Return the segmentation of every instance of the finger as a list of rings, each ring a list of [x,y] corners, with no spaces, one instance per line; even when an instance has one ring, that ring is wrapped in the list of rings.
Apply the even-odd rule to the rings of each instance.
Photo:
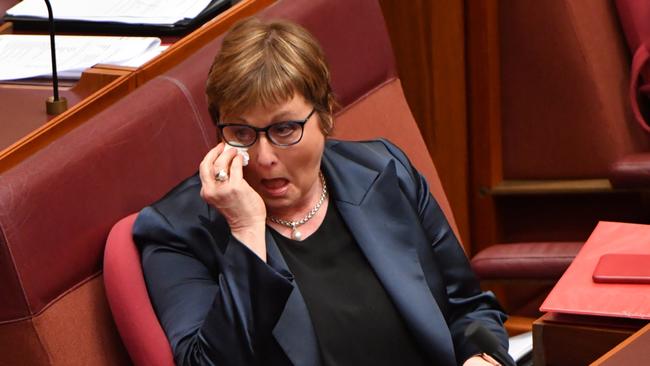
[[[212,175],[215,176],[217,172],[223,169],[227,172],[229,172],[232,161],[237,154],[237,149],[226,149],[219,154],[212,164],[213,168]]]
[[[211,164],[212,163],[218,158],[218,156],[222,154],[225,149],[225,144],[223,143],[219,143],[206,154],[203,160]]]
[[[243,178],[243,157],[239,154],[235,154],[237,155],[233,158],[232,163],[230,167],[230,177],[231,181],[236,182],[240,182]]]
[[[199,173],[201,180],[205,183],[210,182],[214,182],[214,174],[213,170],[214,162],[224,149],[224,143],[220,143],[208,152],[204,157],[202,161],[199,166]]]

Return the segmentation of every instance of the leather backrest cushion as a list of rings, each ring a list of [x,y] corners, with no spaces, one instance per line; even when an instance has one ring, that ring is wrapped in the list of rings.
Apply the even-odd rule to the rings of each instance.
[[[615,3],[619,18],[629,46],[631,54],[634,54],[637,48],[643,43],[650,44],[650,22],[647,20],[650,19],[650,2],[634,0],[615,0]]]
[[[139,365],[173,366],[173,357],[170,345],[152,307],[148,294],[142,270],[139,252],[132,238],[132,226],[138,214],[131,214],[114,225],[107,238],[104,259],[104,277],[105,289],[113,317],[117,325],[122,340],[134,364]]]
[[[632,117],[628,97],[629,53],[611,1],[569,0],[550,0],[541,2],[533,0],[504,0],[499,2],[501,65],[501,105],[503,140],[503,172],[506,179],[606,178],[610,164],[629,152],[645,150],[648,146],[648,138]]]
[[[204,128],[197,120],[195,107],[173,80],[158,78],[151,81],[66,135],[0,176],[0,264],[0,322],[36,314],[58,296],[90,276],[100,272],[102,255],[107,234],[117,220],[159,198],[180,180],[196,171],[202,157],[213,143]]]
[[[386,80],[396,76],[396,72],[392,50],[379,3],[371,0],[351,0],[339,1],[317,0],[281,0],[261,12],[258,16],[264,19],[278,18],[295,21],[310,31],[317,39],[323,48],[329,63],[334,91],[341,105],[346,106]],[[202,48],[165,74],[182,82],[194,97],[204,121],[210,121],[204,89],[210,65],[219,49],[223,37],[219,37]]]

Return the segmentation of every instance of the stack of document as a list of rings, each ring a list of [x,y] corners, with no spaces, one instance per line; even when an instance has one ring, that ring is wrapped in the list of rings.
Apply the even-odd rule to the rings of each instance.
[[[100,63],[136,67],[154,57],[161,52],[160,39],[153,37],[103,37],[81,36],[56,36],[57,71],[60,78],[78,79],[85,69]],[[0,35],[0,80],[12,80],[37,77],[51,77],[52,68],[49,36],[33,35]]]
[[[54,18],[58,20],[73,20],[93,22],[112,22],[132,24],[173,24],[183,19],[195,19],[212,1],[210,0],[87,0],[51,0]],[[8,17],[21,17],[48,18],[47,8],[42,0],[24,0],[5,12]]]
[[[178,36],[184,35],[221,13],[231,6],[237,0],[50,0],[58,32],[68,32],[79,34],[139,35],[154,36],[169,35]],[[48,19],[47,8],[42,0],[24,0],[6,12],[3,20],[13,23],[13,29],[17,31],[48,31]]]

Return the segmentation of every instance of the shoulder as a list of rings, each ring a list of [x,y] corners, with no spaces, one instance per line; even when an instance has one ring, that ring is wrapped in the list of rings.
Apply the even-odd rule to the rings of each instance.
[[[208,214],[208,206],[206,202],[202,200],[200,196],[201,182],[197,172],[183,181],[173,188],[160,199],[149,206],[162,214],[170,217],[181,212],[192,212]]]
[[[200,197],[201,183],[197,173],[180,183],[159,200],[140,211],[133,227],[134,240],[141,250],[147,245],[154,243],[180,247],[178,249],[204,250],[199,248],[187,248],[201,243],[212,243],[215,236],[223,237],[214,231],[228,230],[219,224],[219,215]]]
[[[422,199],[430,197],[428,185],[425,179],[413,166],[404,152],[397,146],[386,139],[380,139],[364,141],[343,141],[330,139],[327,144],[325,156],[333,170],[335,170],[340,180],[349,183],[344,186],[349,190],[352,185],[363,185],[363,183],[357,183],[358,179],[344,178],[350,174],[357,177],[364,176],[373,181],[380,175],[395,177],[399,189],[393,192],[401,192],[411,203],[414,207],[418,207]],[[364,174],[357,174],[361,171],[371,172]]]
[[[177,226],[191,217],[203,216],[210,217],[210,207],[200,198],[201,183],[197,173],[180,183],[157,201],[146,207],[139,214],[134,226],[134,233],[135,232],[155,217],[159,217],[171,226]]]
[[[394,162],[397,174],[400,179],[404,179],[410,181],[416,180],[418,173],[413,167],[405,153],[396,145],[387,139],[379,138],[379,139],[360,141],[345,141],[334,139],[328,139],[326,147],[326,154],[333,153],[377,171],[383,170],[390,162]]]
[[[410,166],[409,160],[405,153],[396,145],[387,139],[379,138],[379,139],[359,141],[346,141],[334,139],[328,139],[326,146],[327,150],[334,151],[352,160],[359,159],[365,160],[371,162],[374,160],[379,164],[387,162],[391,160],[397,160],[402,165]]]

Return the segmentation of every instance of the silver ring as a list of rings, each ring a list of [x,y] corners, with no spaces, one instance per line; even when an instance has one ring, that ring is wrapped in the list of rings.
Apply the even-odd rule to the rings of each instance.
[[[227,172],[223,169],[220,169],[215,176],[215,179],[220,182],[224,182],[228,180],[229,177]]]

